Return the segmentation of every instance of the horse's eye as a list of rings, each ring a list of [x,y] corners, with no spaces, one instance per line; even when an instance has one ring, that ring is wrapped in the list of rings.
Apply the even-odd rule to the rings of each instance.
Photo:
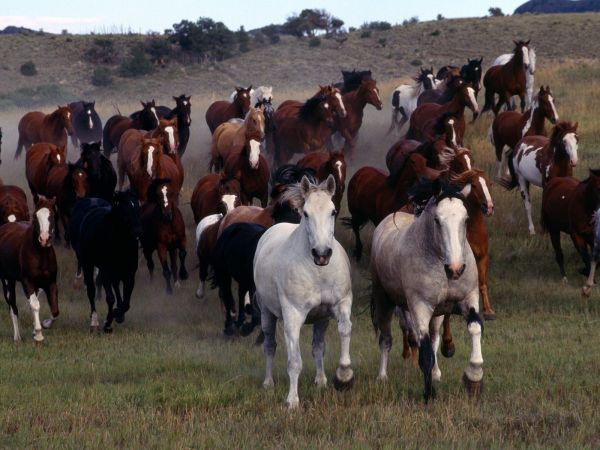
[[[332,216],[336,216],[337,214],[337,210],[334,209],[331,214]]]
[[[305,212],[303,213],[304,217],[308,219],[308,214]]]
[[[440,225],[440,220],[437,218],[435,218],[435,221],[436,225]]]

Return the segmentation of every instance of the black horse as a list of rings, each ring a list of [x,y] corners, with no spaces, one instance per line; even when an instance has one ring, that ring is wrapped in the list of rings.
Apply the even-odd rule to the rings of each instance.
[[[101,153],[101,147],[99,142],[83,143],[81,146],[81,157],[76,163],[77,167],[81,168],[87,173],[89,188],[89,197],[94,197],[101,198],[107,201],[112,201],[117,181],[117,174],[110,160]]]
[[[99,116],[95,110],[95,101],[90,102],[84,101],[77,101],[69,104],[71,111],[71,120],[73,125],[74,131],[71,137],[72,143],[75,148],[79,147],[79,142],[84,143],[97,142],[102,139],[102,122]]]
[[[111,205],[101,199],[89,198],[79,200],[75,206],[69,225],[71,243],[76,253],[79,266],[83,271],[84,279],[91,308],[91,331],[99,328],[95,304],[96,288],[94,281],[94,268],[98,268],[102,285],[106,292],[106,299],[108,306],[108,314],[103,328],[106,333],[112,332],[113,319],[120,323],[124,321],[125,313],[129,310],[131,297],[135,281],[135,276],[138,266],[138,238],[141,234],[140,209],[136,196],[130,192],[116,192]],[[115,296],[117,305],[114,310]],[[122,294],[120,286],[122,282],[123,286]]]
[[[467,64],[462,66],[460,73],[461,77],[466,81],[464,82],[470,83],[474,89],[476,98],[480,90],[481,86],[482,69],[481,68],[483,57],[479,59],[475,58],[474,60],[469,59]]]

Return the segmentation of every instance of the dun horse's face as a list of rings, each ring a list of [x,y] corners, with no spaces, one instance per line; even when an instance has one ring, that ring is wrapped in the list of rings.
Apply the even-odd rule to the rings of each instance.
[[[52,246],[52,238],[54,234],[55,219],[54,215],[55,203],[55,198],[48,199],[41,197],[37,204],[33,222],[34,236],[41,247],[47,248]]]
[[[465,269],[465,246],[469,244],[466,241],[466,221],[468,217],[466,208],[462,199],[454,197],[442,197],[437,203],[434,214],[434,238],[440,247],[444,261],[444,268],[448,279],[455,280],[459,279]],[[471,186],[470,183],[460,192],[464,198],[470,193]]]
[[[331,199],[335,192],[335,180],[331,174],[325,183],[326,189],[311,190],[310,182],[304,176],[301,182],[301,187],[304,198],[303,215],[301,222],[306,228],[312,256],[315,264],[319,266],[324,266],[328,264],[333,253],[334,229],[335,221],[337,212]]]

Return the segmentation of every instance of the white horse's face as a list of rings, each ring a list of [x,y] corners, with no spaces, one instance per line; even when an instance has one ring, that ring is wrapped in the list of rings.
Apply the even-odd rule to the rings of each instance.
[[[435,225],[435,231],[434,232],[440,246],[444,260],[444,268],[448,279],[457,280],[463,274],[465,267],[465,262],[464,251],[467,244],[466,237],[466,221],[468,217],[466,209],[462,200],[452,197],[441,199],[436,208],[434,217]],[[465,197],[470,193],[471,186],[467,185],[461,192]]]
[[[262,88],[261,86],[261,99],[267,101],[272,101],[272,86],[268,86],[268,87],[263,86]]]
[[[574,167],[578,164],[578,153],[577,155],[578,148],[578,139],[575,133],[571,132],[566,134],[563,138],[563,142],[565,150],[569,157],[571,166]]]
[[[333,176],[330,175],[327,180],[325,190],[321,189],[315,191],[309,192],[310,185],[307,179],[303,178],[301,185],[304,194],[308,193],[305,199],[303,210],[303,216],[301,220],[307,232],[311,252],[315,265],[324,266],[328,264],[333,252],[334,230],[336,215],[335,207],[332,201],[332,197],[335,192],[335,182]]]

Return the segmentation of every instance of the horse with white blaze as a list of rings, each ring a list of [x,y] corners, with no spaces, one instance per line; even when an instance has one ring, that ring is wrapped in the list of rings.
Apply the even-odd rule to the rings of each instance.
[[[283,195],[284,201],[288,201],[302,213],[300,224],[280,223],[268,229],[259,241],[254,258],[254,275],[257,302],[261,310],[261,326],[265,337],[266,373],[263,387],[268,388],[273,386],[272,366],[276,347],[275,336],[277,319],[282,320],[288,357],[287,365],[290,385],[287,401],[289,409],[299,406],[298,379],[302,366],[299,337],[303,323],[313,323],[312,351],[316,367],[315,385],[324,387],[327,382],[323,365],[325,346],[324,339],[330,316],[337,320],[341,344],[341,353],[333,384],[339,390],[352,388],[354,378],[349,351],[352,324],[350,318],[353,299],[348,255],[334,236],[336,213],[332,198],[335,193],[335,181],[331,174],[325,182],[318,185],[311,183],[305,175],[299,184],[289,187]]]

